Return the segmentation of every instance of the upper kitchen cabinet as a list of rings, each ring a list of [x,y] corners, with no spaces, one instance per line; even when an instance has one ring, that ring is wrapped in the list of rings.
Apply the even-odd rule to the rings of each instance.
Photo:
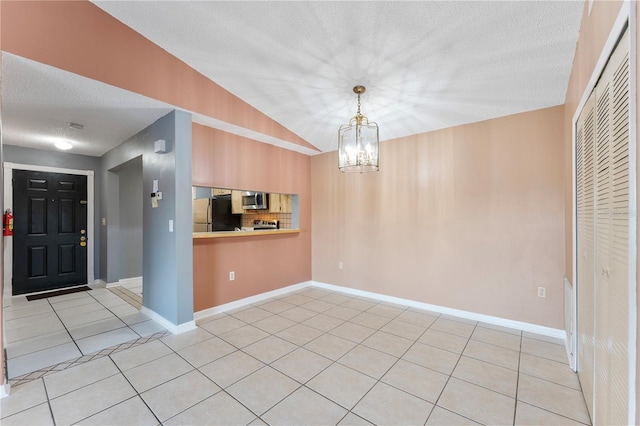
[[[193,192],[193,200],[197,199],[223,197],[230,197],[231,203],[231,214],[258,215],[265,213],[293,214],[296,209],[297,203],[297,195],[288,194],[245,191],[213,187],[204,187],[194,186],[192,190]],[[247,198],[252,195],[256,195],[266,197],[266,201],[257,208],[251,208],[245,205],[250,204]],[[263,198],[258,199],[263,201]]]
[[[214,188],[213,187],[212,192],[214,196],[223,195],[232,195],[232,190],[219,188]]]
[[[274,213],[292,213],[292,196],[289,194],[282,194],[270,193],[269,196],[269,212]]]

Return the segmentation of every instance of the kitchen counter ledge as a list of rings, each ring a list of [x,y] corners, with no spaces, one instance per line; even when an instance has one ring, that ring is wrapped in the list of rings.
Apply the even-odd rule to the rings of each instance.
[[[276,230],[269,230],[247,231],[230,231],[208,232],[197,232],[193,233],[193,239],[220,238],[247,237],[257,237],[267,235],[271,235],[294,234],[300,233],[300,229],[280,229]]]

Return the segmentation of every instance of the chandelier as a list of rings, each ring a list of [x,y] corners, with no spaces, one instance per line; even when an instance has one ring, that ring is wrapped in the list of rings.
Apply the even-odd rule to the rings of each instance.
[[[338,144],[339,170],[345,172],[359,172],[378,171],[379,167],[379,144],[378,127],[376,123],[368,121],[367,117],[362,115],[360,109],[361,104],[360,100],[360,96],[367,89],[363,86],[359,85],[353,88],[354,93],[357,93],[358,103],[357,115],[350,119],[349,123],[341,126],[338,131]]]

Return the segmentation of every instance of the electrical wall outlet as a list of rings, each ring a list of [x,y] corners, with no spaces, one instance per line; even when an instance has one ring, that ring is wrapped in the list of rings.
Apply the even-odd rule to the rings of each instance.
[[[236,272],[233,271],[229,272],[229,279],[230,281],[234,281],[235,279],[235,273]]]
[[[343,262],[339,262],[338,265],[339,270],[343,270]]]
[[[538,287],[537,292],[537,296],[541,298],[545,298],[546,296],[546,287]]]

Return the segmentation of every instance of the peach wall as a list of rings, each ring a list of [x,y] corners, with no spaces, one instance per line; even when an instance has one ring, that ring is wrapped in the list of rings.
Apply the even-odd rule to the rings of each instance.
[[[214,83],[168,53],[87,1],[69,2],[38,1],[34,2],[2,2],[4,11],[1,22],[2,50],[100,81],[243,127],[314,149],[312,145]],[[207,261],[207,269],[196,268],[194,275],[197,310],[278,287],[310,279],[310,201],[309,160],[306,156],[201,126],[194,126],[194,184],[199,184],[300,194],[300,224],[302,231],[298,236],[251,244],[249,240],[232,246],[249,246],[234,252],[223,244],[199,242],[194,250],[194,259],[201,259],[203,250],[216,259]],[[239,264],[233,288],[212,300],[202,296],[200,283],[216,276],[215,267]],[[276,266],[271,273],[263,276],[260,282],[252,281],[250,270],[266,270],[273,262]],[[285,272],[280,259],[271,260],[275,253],[289,261],[290,271]],[[231,253],[242,254],[255,262],[246,262]],[[251,257],[252,249],[257,256]],[[207,143],[197,143],[206,139]]]
[[[558,328],[563,326],[564,231],[563,226],[562,158],[563,106],[550,108],[422,134],[381,143],[381,172],[365,174],[342,174],[337,169],[337,152],[312,157],[312,214],[313,280],[484,314]],[[547,299],[537,298],[537,286],[547,286]],[[338,262],[343,262],[344,270],[338,270]]]
[[[224,188],[251,190],[259,190],[267,192],[294,193],[299,193],[300,189],[309,185],[309,168],[310,161],[307,155],[302,154],[194,123],[192,128],[193,148],[193,159],[192,172],[194,185],[210,186],[214,185]]]
[[[150,97],[195,112],[313,149],[312,145],[238,98],[88,1],[18,1],[5,3],[1,24],[2,38],[2,50]]]
[[[261,293],[311,280],[311,185],[310,160],[308,156],[199,125],[193,124],[193,184],[197,185],[270,192],[299,194],[299,208],[300,234],[291,234],[279,236],[263,236],[235,238],[194,240],[194,310],[198,311]],[[232,283],[228,279],[229,271],[235,271],[236,279]]]

